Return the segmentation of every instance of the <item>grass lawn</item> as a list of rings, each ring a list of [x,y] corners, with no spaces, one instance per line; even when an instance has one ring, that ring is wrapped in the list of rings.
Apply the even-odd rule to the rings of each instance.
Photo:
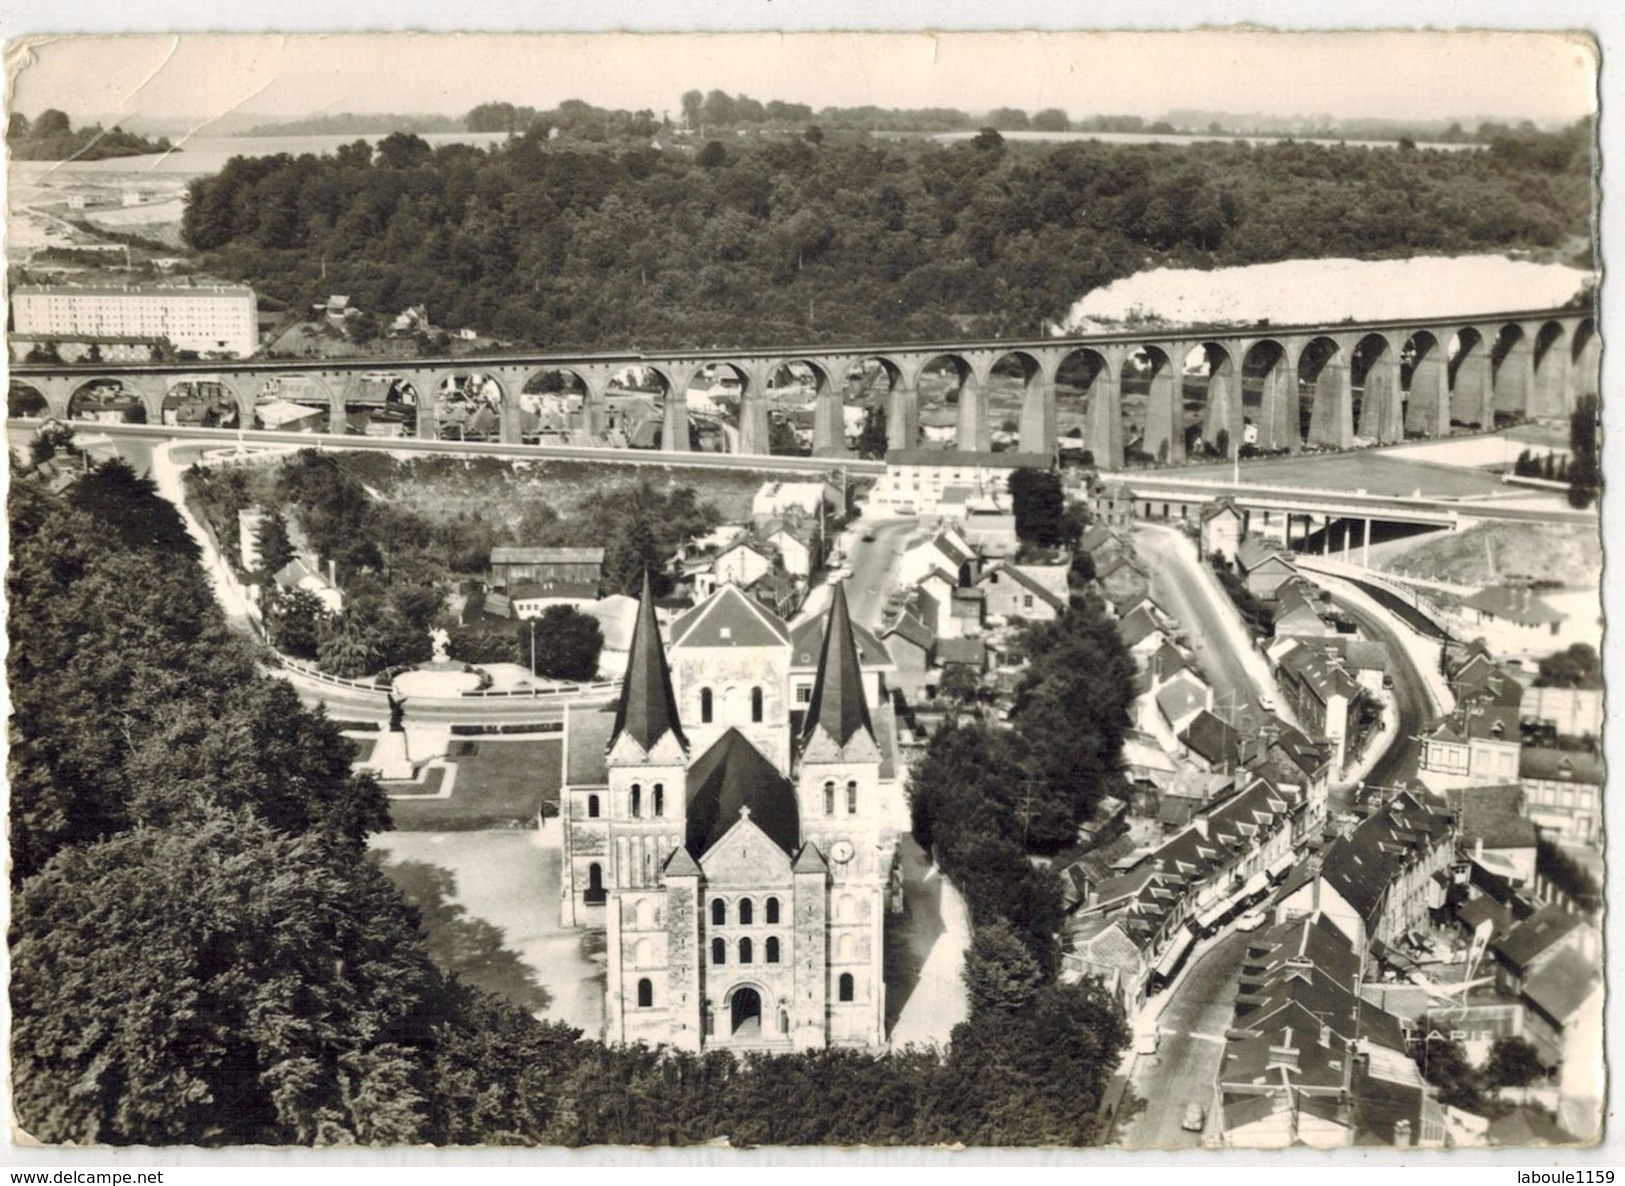
[[[455,786],[450,799],[390,800],[391,815],[398,831],[458,831],[535,827],[538,810],[556,811],[562,775],[560,739],[506,739],[481,737],[471,739],[453,738],[448,761],[457,765]]]
[[[1268,485],[1293,486],[1350,491],[1365,490],[1368,494],[1410,496],[1420,490],[1424,496],[1455,498],[1507,494],[1507,489],[1495,475],[1431,462],[1409,461],[1397,456],[1365,451],[1330,455],[1316,455],[1241,463],[1240,469],[1244,482]],[[1198,466],[1168,471],[1170,476],[1222,480],[1231,476],[1230,464],[1211,466]]]

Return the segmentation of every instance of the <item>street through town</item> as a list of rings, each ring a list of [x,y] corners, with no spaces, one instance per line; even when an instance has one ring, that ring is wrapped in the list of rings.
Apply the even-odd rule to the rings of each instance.
[[[1142,525],[1133,535],[1135,547],[1150,575],[1151,593],[1160,606],[1177,620],[1179,630],[1214,690],[1213,712],[1241,730],[1259,722],[1264,715],[1256,700],[1259,690],[1270,692],[1285,711],[1262,656],[1252,649],[1234,610],[1209,574],[1204,573],[1193,542],[1175,530]]]
[[[1188,1107],[1194,1101],[1208,1114],[1212,1111],[1214,1088],[1224,1053],[1226,1031],[1230,1026],[1249,934],[1232,930],[1201,955],[1195,957],[1171,990],[1157,1022],[1162,1033],[1157,1053],[1137,1055],[1130,1079],[1130,1089],[1145,1105],[1126,1125],[1120,1141],[1124,1148],[1137,1150],[1185,1148],[1199,1145],[1202,1134],[1181,1127]]]

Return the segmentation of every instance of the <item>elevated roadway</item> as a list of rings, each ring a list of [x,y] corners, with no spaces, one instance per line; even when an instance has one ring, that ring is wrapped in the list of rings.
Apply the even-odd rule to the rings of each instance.
[[[55,416],[68,417],[75,394],[89,382],[113,380],[140,395],[150,423],[160,422],[167,393],[177,383],[215,382],[235,399],[242,423],[251,423],[257,394],[295,377],[337,425],[373,375],[398,375],[414,393],[417,437],[434,436],[436,394],[458,376],[481,375],[497,386],[501,441],[518,445],[522,424],[519,396],[545,372],[568,372],[581,383],[583,431],[595,438],[604,432],[607,394],[620,373],[633,366],[658,379],[663,401],[662,439],[682,451],[689,441],[685,393],[704,371],[731,370],[740,390],[739,448],[749,454],[770,454],[769,383],[787,364],[798,363],[815,376],[814,453],[822,455],[844,451],[843,395],[853,368],[876,364],[886,375],[888,437],[892,447],[914,447],[919,432],[919,379],[931,369],[950,376],[956,393],[956,444],[963,450],[991,450],[990,384],[995,370],[1021,381],[1020,450],[1053,454],[1057,446],[1057,384],[1064,364],[1073,364],[1068,382],[1087,402],[1088,445],[1102,469],[1124,468],[1123,390],[1126,382],[1146,386],[1148,407],[1141,447],[1148,455],[1182,460],[1187,359],[1200,358],[1206,394],[1201,439],[1234,455],[1241,447],[1248,418],[1244,378],[1262,385],[1261,402],[1253,414],[1259,448],[1297,450],[1305,444],[1347,449],[1357,434],[1383,444],[1449,434],[1453,422],[1492,427],[1499,412],[1534,417],[1566,415],[1579,398],[1597,393],[1600,342],[1594,310],[1578,306],[1476,314],[1327,323],[1172,326],[1045,338],[625,351],[575,354],[513,353],[430,359],[261,359],[84,366],[24,363],[12,367],[13,378],[38,390]],[[1305,437],[1299,405],[1307,397],[1314,402]]]

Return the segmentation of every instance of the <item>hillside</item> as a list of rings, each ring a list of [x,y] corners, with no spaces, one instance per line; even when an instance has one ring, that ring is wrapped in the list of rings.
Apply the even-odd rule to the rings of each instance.
[[[1377,565],[1387,571],[1475,586],[1495,583],[1506,578],[1520,576],[1554,580],[1576,587],[1595,587],[1601,580],[1603,557],[1601,541],[1595,527],[1587,524],[1481,523],[1461,531],[1425,537],[1410,549],[1388,556]]]
[[[472,326],[493,337],[563,350],[686,347],[1035,335],[1092,290],[1151,267],[1213,268],[1330,257],[1376,259],[1554,249],[1590,234],[1590,127],[1461,153],[1302,144],[1011,144],[991,130],[957,145],[764,131],[729,138],[593,139],[603,128],[544,123],[488,151],[395,133],[373,148],[351,144],[334,155],[233,159],[221,173],[192,182],[183,231],[210,269],[238,277],[279,300],[301,304],[343,290],[365,308],[387,311],[424,303],[436,324]]]

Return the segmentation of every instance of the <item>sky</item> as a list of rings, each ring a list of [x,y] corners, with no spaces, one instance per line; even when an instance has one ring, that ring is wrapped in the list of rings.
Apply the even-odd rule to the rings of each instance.
[[[1065,109],[1074,119],[1096,114],[1159,116],[1175,107],[1262,114],[1427,119],[1486,117],[1573,121],[1596,107],[1596,55],[1587,40],[1546,32],[1207,32],[889,33],[672,33],[72,36],[13,43],[9,52],[13,108],[30,115],[54,106],[76,117],[215,117],[232,110],[280,116],[339,111],[461,114],[483,101],[504,101],[544,108],[573,97],[602,106],[677,112],[681,92],[693,88],[827,106],[950,107],[977,113],[1001,106]]]

